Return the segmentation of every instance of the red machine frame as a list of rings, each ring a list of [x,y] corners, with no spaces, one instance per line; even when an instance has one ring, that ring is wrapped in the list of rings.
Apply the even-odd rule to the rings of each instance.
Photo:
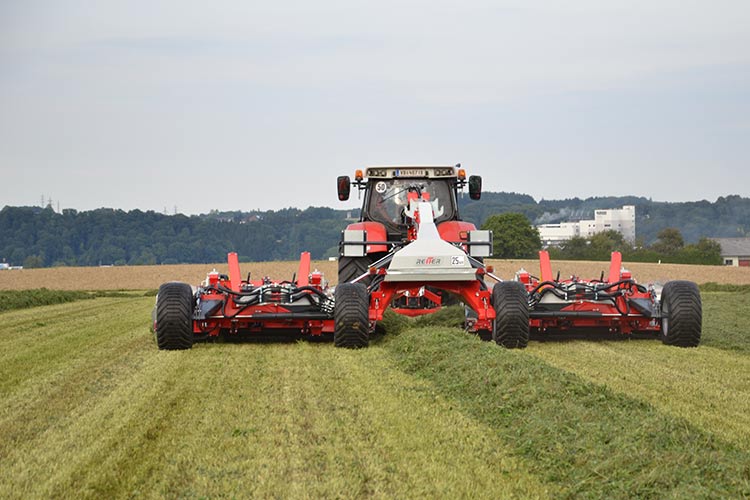
[[[529,318],[531,332],[542,333],[546,332],[596,329],[612,333],[630,334],[641,332],[661,332],[660,315],[656,293],[653,287],[639,284],[632,277],[631,273],[622,269],[622,257],[620,252],[612,252],[608,276],[605,281],[603,276],[597,280],[582,280],[575,276],[563,281],[553,278],[550,258],[547,251],[540,251],[540,277],[536,278],[524,271],[517,272],[517,278],[525,287],[529,295]]]
[[[370,293],[369,318],[372,323],[382,320],[385,311],[389,306],[396,313],[408,316],[416,316],[433,313],[441,308],[442,298],[434,292],[425,287],[426,282],[394,282],[382,281],[376,289]],[[491,291],[481,285],[479,278],[486,273],[484,268],[477,268],[477,280],[471,281],[441,281],[429,282],[429,287],[451,293],[462,298],[463,302],[477,313],[477,318],[472,324],[471,331],[486,330],[492,330],[495,313],[491,300]],[[433,308],[416,309],[391,307],[393,300],[404,296],[407,300],[411,297],[423,297],[437,305]],[[372,269],[372,273],[383,276],[388,273],[386,268]]]
[[[320,336],[334,331],[333,302],[327,292],[327,286],[320,271],[310,272],[310,253],[305,251],[301,255],[295,282],[285,281],[273,281],[268,278],[257,280],[242,280],[237,253],[228,253],[229,277],[215,272],[209,273],[206,284],[196,292],[197,303],[193,320],[193,333],[203,337],[216,337],[223,333],[235,334],[242,333],[298,333],[303,335]]]

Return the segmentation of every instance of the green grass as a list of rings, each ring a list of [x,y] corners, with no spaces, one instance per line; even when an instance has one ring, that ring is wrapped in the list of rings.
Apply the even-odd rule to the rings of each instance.
[[[169,496],[180,497],[396,497],[405,495],[423,497],[547,497],[548,490],[485,425],[457,411],[426,382],[395,369],[382,348],[356,351],[334,349],[331,344],[202,344],[187,352],[158,352],[147,329],[151,300],[105,299],[68,306],[51,306],[43,310],[50,319],[45,325],[36,325],[39,309],[4,314],[0,334],[0,379],[8,381],[0,386],[4,407],[0,416],[0,498]]]
[[[0,312],[39,306],[64,303],[95,298],[91,294],[81,291],[69,291],[49,290],[45,288],[40,289],[17,291],[0,291]]]
[[[721,284],[713,282],[710,282],[699,285],[701,292],[723,292],[746,293],[744,294],[750,293],[750,285],[744,284]]]
[[[746,354],[750,353],[750,309],[750,294],[742,293],[718,292],[701,292],[703,303],[703,324],[702,345],[710,346],[740,352]]]
[[[384,322],[389,334],[377,337],[368,350],[340,350],[326,343],[203,343],[186,352],[158,352],[148,329],[153,297],[100,299],[0,313],[0,498],[56,497],[95,498],[155,497],[206,498],[288,497],[293,498],[709,498],[750,496],[750,446],[748,442],[748,358],[739,339],[721,346],[722,333],[706,332],[707,346],[696,349],[669,348],[656,341],[532,343],[526,351],[505,350],[453,328],[463,314],[458,307],[412,321],[389,313]],[[706,325],[720,321],[724,293],[705,293]]]
[[[40,289],[22,290],[18,291],[14,290],[0,290],[0,312],[49,305],[66,303],[83,300],[105,297],[124,297],[133,296],[135,292],[123,291],[85,291],[51,290],[43,288]]]

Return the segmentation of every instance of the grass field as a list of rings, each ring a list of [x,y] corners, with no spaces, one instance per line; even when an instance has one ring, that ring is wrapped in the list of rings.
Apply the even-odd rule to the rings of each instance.
[[[750,496],[750,331],[744,316],[750,308],[750,293],[704,292],[704,343],[697,349],[673,349],[653,340],[534,342],[524,351],[507,351],[452,328],[450,314],[420,322],[389,321],[389,333],[361,351],[335,349],[330,343],[202,343],[185,352],[158,352],[147,327],[154,297],[109,297],[0,313],[0,498],[67,497],[102,498],[157,497],[182,498],[315,497],[431,498],[740,498]]]

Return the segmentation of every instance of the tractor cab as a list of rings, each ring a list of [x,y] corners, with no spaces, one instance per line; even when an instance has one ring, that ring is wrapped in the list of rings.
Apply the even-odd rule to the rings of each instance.
[[[364,192],[360,222],[374,222],[383,226],[388,240],[399,241],[407,237],[410,222],[406,215],[410,200],[419,197],[429,201],[432,207],[434,219],[437,225],[447,221],[460,221],[457,203],[457,194],[467,183],[465,172],[459,165],[453,166],[373,166],[356,172],[354,182],[347,176],[338,177],[339,199],[343,201],[349,198],[351,184],[356,186],[359,193]],[[481,195],[481,177],[472,175],[469,180],[470,194],[471,199],[478,199]]]
[[[453,166],[372,166],[356,171],[353,182],[349,176],[340,176],[337,181],[339,200],[348,200],[353,185],[362,199],[362,208],[359,222],[351,224],[343,231],[340,246],[338,282],[345,283],[355,280],[368,286],[372,284],[373,276],[367,273],[374,267],[388,268],[394,252],[414,243],[417,238],[417,230],[421,219],[429,218],[431,226],[435,229],[435,237],[458,248],[461,253],[480,258],[491,254],[491,237],[488,231],[477,231],[475,225],[461,220],[457,202],[458,195],[468,184],[470,198],[479,199],[481,195],[481,177],[475,176],[467,177],[460,164]],[[433,311],[446,301],[434,294],[425,297],[420,291],[420,296],[398,297],[395,301],[404,303],[394,309],[402,311],[408,308],[423,312]]]
[[[370,179],[367,186],[363,208],[363,219],[382,223],[389,228],[391,233],[396,231],[406,233],[407,224],[406,213],[410,199],[417,197],[418,193],[431,204],[434,217],[437,223],[455,219],[458,210],[456,204],[455,191],[450,182],[445,179],[403,178],[391,178],[389,179]]]

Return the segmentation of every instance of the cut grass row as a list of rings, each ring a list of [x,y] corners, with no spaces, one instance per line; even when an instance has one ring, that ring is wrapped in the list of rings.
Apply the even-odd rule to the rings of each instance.
[[[526,351],[508,351],[445,326],[460,320],[454,309],[413,322],[391,316],[387,322],[389,333],[362,351],[337,350],[330,344],[200,344],[185,352],[158,352],[147,329],[153,299],[109,299],[4,313],[0,317],[0,396],[0,497],[280,497],[608,497],[738,497],[750,495],[750,454],[746,419],[725,433],[720,414],[728,407],[730,420],[747,405],[713,392],[720,377],[732,375],[731,366],[748,362],[745,352],[703,347],[682,351],[654,341],[532,344]],[[663,385],[636,377],[619,384],[618,373],[643,369],[643,378],[659,378],[659,358],[668,369],[689,371]],[[702,386],[701,372],[717,372],[703,396],[686,399],[684,394]],[[748,389],[738,379],[734,395],[746,401]],[[705,297],[709,308],[722,300],[723,293]],[[593,359],[602,374],[586,372]],[[644,358],[643,366],[632,367],[633,357]],[[701,412],[680,409],[686,404],[701,408]]]
[[[40,289],[22,290],[0,290],[0,312],[56,304],[60,304],[83,300],[105,297],[133,296],[133,292],[117,291],[108,290],[104,291],[60,290],[52,290],[45,288]]]
[[[590,382],[605,385],[615,391],[636,399],[645,401],[657,408],[662,413],[687,420],[698,427],[727,441],[741,444],[745,449],[750,449],[750,356],[708,347],[690,350],[667,348],[658,343],[649,341],[615,342],[590,342],[574,341],[537,343],[530,345],[529,352],[553,366],[575,374]]]
[[[530,471],[550,484],[556,485],[561,496],[608,498],[652,497],[656,498],[737,497],[750,495],[750,450],[744,437],[748,435],[747,420],[731,433],[713,432],[722,429],[701,415],[660,410],[670,406],[675,394],[670,387],[662,387],[659,395],[666,400],[658,408],[634,391],[623,391],[624,384],[611,383],[619,376],[617,360],[612,361],[608,375],[599,379],[586,378],[551,364],[537,355],[539,346],[527,352],[503,350],[444,328],[418,328],[389,339],[384,346],[401,369],[430,382],[438,393],[454,402],[461,411],[490,427],[530,465]],[[680,350],[652,342],[653,348],[663,353],[665,364],[669,365],[669,355],[679,351],[685,356],[710,350],[719,356],[702,360],[717,369],[737,358],[725,351],[709,349]],[[675,389],[692,390],[689,382]],[[748,389],[744,388],[737,399],[746,398]],[[724,409],[717,405],[711,409],[720,414]],[[677,396],[675,406],[682,404]],[[732,409],[747,405],[746,401]]]

